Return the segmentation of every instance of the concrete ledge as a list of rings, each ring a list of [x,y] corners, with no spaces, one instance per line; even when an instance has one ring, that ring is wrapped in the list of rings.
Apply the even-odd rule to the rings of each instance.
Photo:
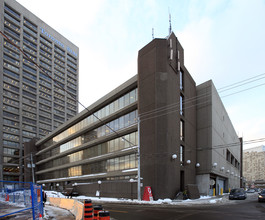
[[[76,220],[81,220],[83,219],[83,215],[84,205],[83,203],[73,199],[61,198],[52,197],[48,197],[48,200],[47,200],[51,205],[65,209],[69,210],[74,216],[75,214]]]

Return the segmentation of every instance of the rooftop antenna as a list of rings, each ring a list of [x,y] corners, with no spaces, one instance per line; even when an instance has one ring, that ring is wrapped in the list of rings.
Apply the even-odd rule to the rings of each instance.
[[[152,39],[154,39],[154,28],[152,28]]]
[[[169,11],[169,35],[170,35],[172,31],[171,22],[171,18],[170,9],[168,9]]]

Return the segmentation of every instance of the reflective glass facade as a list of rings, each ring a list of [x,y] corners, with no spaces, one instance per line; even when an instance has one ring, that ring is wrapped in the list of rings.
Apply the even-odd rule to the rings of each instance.
[[[37,177],[38,183],[46,183],[51,185],[69,182],[69,177],[74,181],[95,181],[100,174],[102,180],[107,179],[122,179],[131,177],[123,172],[127,170],[133,171],[135,177],[137,165],[137,152],[138,140],[137,123],[138,113],[137,106],[138,92],[136,87],[126,91],[117,98],[97,110],[87,114],[87,110],[82,111],[88,116],[77,119],[75,124],[65,129],[61,128],[60,133],[47,139],[41,144],[37,146],[38,150],[37,157]]]

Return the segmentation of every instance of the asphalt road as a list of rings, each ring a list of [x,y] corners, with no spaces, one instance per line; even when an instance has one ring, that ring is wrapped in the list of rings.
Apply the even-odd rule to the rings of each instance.
[[[110,211],[111,215],[111,219],[116,220],[160,220],[164,219],[169,220],[245,220],[265,220],[265,203],[259,203],[257,200],[257,193],[249,195],[246,200],[237,200],[231,201],[227,200],[224,204],[209,204],[183,205],[158,205],[154,206],[146,205],[135,205],[113,204],[103,204],[104,209]]]

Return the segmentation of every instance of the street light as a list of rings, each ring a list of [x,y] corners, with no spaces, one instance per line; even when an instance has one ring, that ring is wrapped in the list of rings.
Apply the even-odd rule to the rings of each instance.
[[[175,154],[173,154],[172,157],[173,160],[177,159],[177,155]]]
[[[196,163],[195,167],[196,165],[196,168],[198,168],[200,167],[200,163]]]
[[[131,184],[130,183],[131,187],[131,200],[133,200],[133,182],[135,182],[134,179],[130,179],[129,181]]]
[[[100,186],[102,182],[100,180],[98,181],[99,189],[99,200],[100,198]]]

